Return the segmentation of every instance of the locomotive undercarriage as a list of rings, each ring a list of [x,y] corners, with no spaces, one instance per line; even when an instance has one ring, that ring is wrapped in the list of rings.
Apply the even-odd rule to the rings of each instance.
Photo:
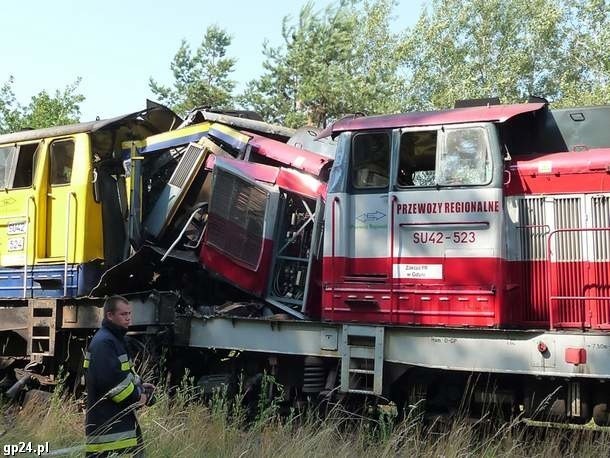
[[[99,326],[103,315],[102,299],[31,299],[13,301],[0,307],[0,356],[0,391],[4,392],[20,379],[24,379],[23,385],[49,387],[56,386],[58,374],[67,377],[65,381],[67,388],[78,390],[83,360],[88,342]],[[175,312],[177,297],[174,293],[152,291],[128,295],[133,306],[134,316],[133,328],[130,332],[137,350],[142,346],[141,342],[147,342],[152,338],[163,337],[163,343],[167,345],[168,333],[175,320]],[[15,389],[12,395],[18,394]]]
[[[278,374],[278,382],[293,388],[295,400],[313,396],[373,397],[382,402],[395,404],[400,416],[407,408],[417,406],[430,415],[468,414],[475,417],[497,415],[505,419],[516,418],[577,424],[584,424],[593,419],[598,426],[610,426],[607,407],[608,397],[608,362],[604,355],[610,342],[610,337],[602,334],[582,334],[563,332],[390,327],[233,317],[213,317],[208,319],[190,318],[181,327],[190,326],[188,338],[178,344],[184,347],[175,354],[211,349],[239,355],[262,372]],[[568,363],[576,344],[585,350],[587,363]],[[291,374],[290,381],[282,380],[281,373]],[[295,370],[300,374],[295,383]]]
[[[176,313],[178,298],[174,293],[149,292],[131,296],[135,320],[132,335],[137,343],[137,350],[147,344],[151,353],[159,354],[169,345],[167,368],[173,383],[178,383],[187,369],[206,392],[240,381],[252,390],[260,386],[263,374],[268,374],[281,386],[285,403],[293,405],[314,401],[364,397],[395,405],[399,418],[415,407],[430,416],[468,415],[473,417],[492,416],[581,424],[594,420],[597,426],[610,426],[608,389],[610,365],[606,354],[610,345],[610,337],[602,333],[422,328],[343,324],[293,320],[281,316],[251,317],[211,314],[206,316],[192,309],[187,313]],[[27,374],[29,385],[53,387],[59,370],[67,375],[67,388],[78,390],[83,353],[101,317],[101,309],[96,301],[29,300],[1,309],[3,314],[13,318],[1,331],[3,355],[0,364],[3,392]],[[233,310],[251,316],[258,314],[254,306]]]

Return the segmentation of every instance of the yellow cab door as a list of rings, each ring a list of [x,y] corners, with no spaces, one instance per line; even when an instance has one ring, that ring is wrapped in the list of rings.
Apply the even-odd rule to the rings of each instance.
[[[0,146],[0,267],[7,267],[14,268],[34,263],[36,235],[35,225],[37,209],[37,204],[41,191],[35,182],[39,179],[36,170],[37,159],[41,149],[42,141],[35,140],[17,144],[4,145]],[[17,297],[25,295],[25,291],[17,291],[21,287],[13,282],[8,285],[4,285],[3,290],[7,296]]]
[[[44,166],[45,176],[43,180],[46,190],[43,214],[44,218],[44,224],[41,220],[41,233],[44,233],[44,240],[40,240],[39,261],[53,263],[59,262],[76,263],[79,252],[82,254],[77,238],[81,239],[85,236],[82,232],[82,224],[77,224],[84,218],[83,209],[81,200],[88,182],[90,167],[90,143],[88,134],[77,134],[69,137],[53,139],[46,146]]]

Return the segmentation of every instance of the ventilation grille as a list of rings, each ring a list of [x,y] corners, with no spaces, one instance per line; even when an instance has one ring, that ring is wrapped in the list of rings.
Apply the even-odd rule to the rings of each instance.
[[[555,199],[554,204],[555,229],[574,229],[581,228],[582,215],[581,200],[578,196],[567,198]],[[565,232],[559,232],[554,235],[554,245],[555,261],[583,261],[582,232],[574,231],[569,231]]]
[[[553,238],[553,244],[554,262],[551,274],[551,280],[552,284],[551,295],[564,297],[567,299],[560,299],[553,301],[556,324],[565,327],[580,327],[584,325],[586,314],[586,304],[584,300],[567,298],[571,297],[580,297],[586,295],[586,267],[584,263],[583,237],[587,237],[585,233],[578,231],[556,232]],[[554,198],[554,208],[555,230],[582,228],[582,199],[578,197]]]
[[[546,242],[550,231],[545,216],[545,197],[521,199],[518,202],[519,217],[520,259],[527,262],[520,264],[520,284],[522,311],[522,319],[527,322],[538,323],[545,323],[548,319],[548,305],[547,301],[548,291],[547,283]]]
[[[606,228],[610,227],[610,197],[606,196],[592,197],[592,227],[597,228]],[[592,231],[594,259],[594,261],[610,261],[610,231]]]
[[[209,209],[206,243],[224,252],[251,270],[257,270],[263,247],[263,233],[266,207],[268,195],[266,191],[251,184],[244,180],[221,169],[217,168],[215,172],[214,190],[212,196]]]
[[[520,250],[521,260],[542,260],[546,259],[546,240],[549,230],[545,220],[544,207],[544,198],[533,198],[529,199],[519,199],[519,226]]]
[[[202,147],[196,144],[189,144],[189,145],[181,158],[177,166],[169,180],[169,184],[177,187],[182,188],[190,181],[190,177],[197,168],[195,167],[203,151]]]
[[[591,294],[600,297],[610,297],[610,259],[610,231],[592,231],[593,249],[593,258],[594,264],[592,265],[593,283]],[[610,227],[610,197],[606,196],[592,197],[592,227],[605,228]],[[610,300],[598,300],[593,302],[594,310],[594,315],[597,319],[599,323],[607,327],[610,323]]]

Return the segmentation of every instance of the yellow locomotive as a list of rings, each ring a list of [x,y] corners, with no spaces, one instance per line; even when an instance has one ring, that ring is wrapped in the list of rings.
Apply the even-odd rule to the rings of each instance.
[[[122,259],[126,244],[127,189],[120,146],[126,141],[136,142],[177,127],[180,120],[172,111],[152,103],[146,110],[111,119],[51,128],[24,131],[0,136],[0,299],[27,299],[41,297],[75,297],[86,295],[98,280],[101,271]]]

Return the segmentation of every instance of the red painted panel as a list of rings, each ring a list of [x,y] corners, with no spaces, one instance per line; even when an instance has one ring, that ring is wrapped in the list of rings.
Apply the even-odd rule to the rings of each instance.
[[[350,259],[325,257],[323,270],[324,282],[322,317],[327,320],[378,323],[390,323],[406,325],[491,327],[501,325],[504,319],[501,308],[502,297],[495,292],[502,280],[500,269],[501,263],[498,258],[395,258],[393,263],[424,264],[443,264],[443,280],[402,278],[391,280],[389,258]],[[385,276],[377,274],[387,272]]]
[[[326,184],[325,184],[313,177],[291,169],[281,168],[275,184],[281,188],[307,197],[315,199],[321,195],[324,199],[326,195]]]
[[[305,313],[309,318],[316,319],[320,319],[321,315],[322,293],[322,264],[321,259],[313,259],[311,267],[310,280],[307,301],[305,307]]]
[[[510,308],[509,325],[530,328],[550,328],[550,304],[553,308],[553,324],[555,328],[577,328],[610,329],[610,299],[593,299],[597,297],[610,297],[610,265],[606,262],[557,262],[549,263],[545,261],[507,261],[507,287],[505,301]]]
[[[395,283],[404,284],[449,285],[483,285],[488,289],[497,284],[499,258],[463,258],[457,257],[453,258],[421,257],[394,257],[393,264],[443,264],[444,280],[416,279],[395,279]],[[324,282],[340,282],[346,279],[362,277],[366,279],[368,283],[382,282],[391,276],[389,258],[351,258],[326,256],[324,260]],[[378,274],[385,271],[385,275]]]
[[[247,135],[252,137],[249,143],[255,149],[257,153],[261,155],[290,166],[293,168],[318,176],[324,168],[330,161],[328,157],[306,150],[301,149],[278,141],[248,132]]]
[[[462,108],[429,112],[417,112],[401,114],[352,118],[337,121],[319,134],[318,138],[331,135],[337,135],[342,131],[364,130],[382,128],[413,127],[478,122],[504,122],[511,118],[521,114],[538,111],[546,105],[542,103],[524,103],[526,104],[502,105],[496,105]]]
[[[507,173],[510,173],[510,181],[505,187],[506,195],[557,194],[575,193],[606,192],[610,191],[610,149],[602,148],[578,152],[567,152],[551,154],[522,156],[512,162]]]
[[[238,175],[243,175],[255,180],[277,185],[282,188],[310,198],[315,199],[319,196],[325,197],[327,186],[326,184],[311,176],[291,169],[275,167],[263,164],[245,162],[240,160],[228,158],[216,158],[212,161],[208,160],[205,167],[213,168],[217,163]]]
[[[255,272],[242,265],[231,257],[209,245],[204,244],[200,254],[200,260],[209,271],[216,273],[238,287],[259,297],[263,296],[266,290],[270,273],[271,262],[273,251],[273,241],[269,240],[264,240],[262,254],[258,269]]]
[[[586,364],[587,359],[586,348],[566,348],[565,353],[565,360],[567,363],[577,365],[582,364]]]
[[[592,296],[603,297],[610,297],[610,263],[606,262],[595,262],[590,264],[589,268],[589,272],[592,276],[594,280],[589,290]],[[591,305],[591,319],[593,323],[597,323],[595,327],[606,329],[610,329],[610,300],[594,301]]]
[[[434,326],[463,326],[484,327],[495,326],[546,329],[550,326],[550,302],[553,307],[553,326],[558,329],[610,329],[610,299],[593,299],[597,297],[610,297],[610,264],[606,262],[503,261],[496,258],[395,258],[394,263],[428,264],[443,263],[443,280],[423,279],[390,279],[389,258],[354,259],[325,257],[323,261],[324,286],[322,304],[322,318],[328,320]]]
[[[509,318],[510,323],[519,327],[549,328],[548,287],[547,261],[514,262],[506,262],[506,274],[507,278],[506,299],[510,309]]]

